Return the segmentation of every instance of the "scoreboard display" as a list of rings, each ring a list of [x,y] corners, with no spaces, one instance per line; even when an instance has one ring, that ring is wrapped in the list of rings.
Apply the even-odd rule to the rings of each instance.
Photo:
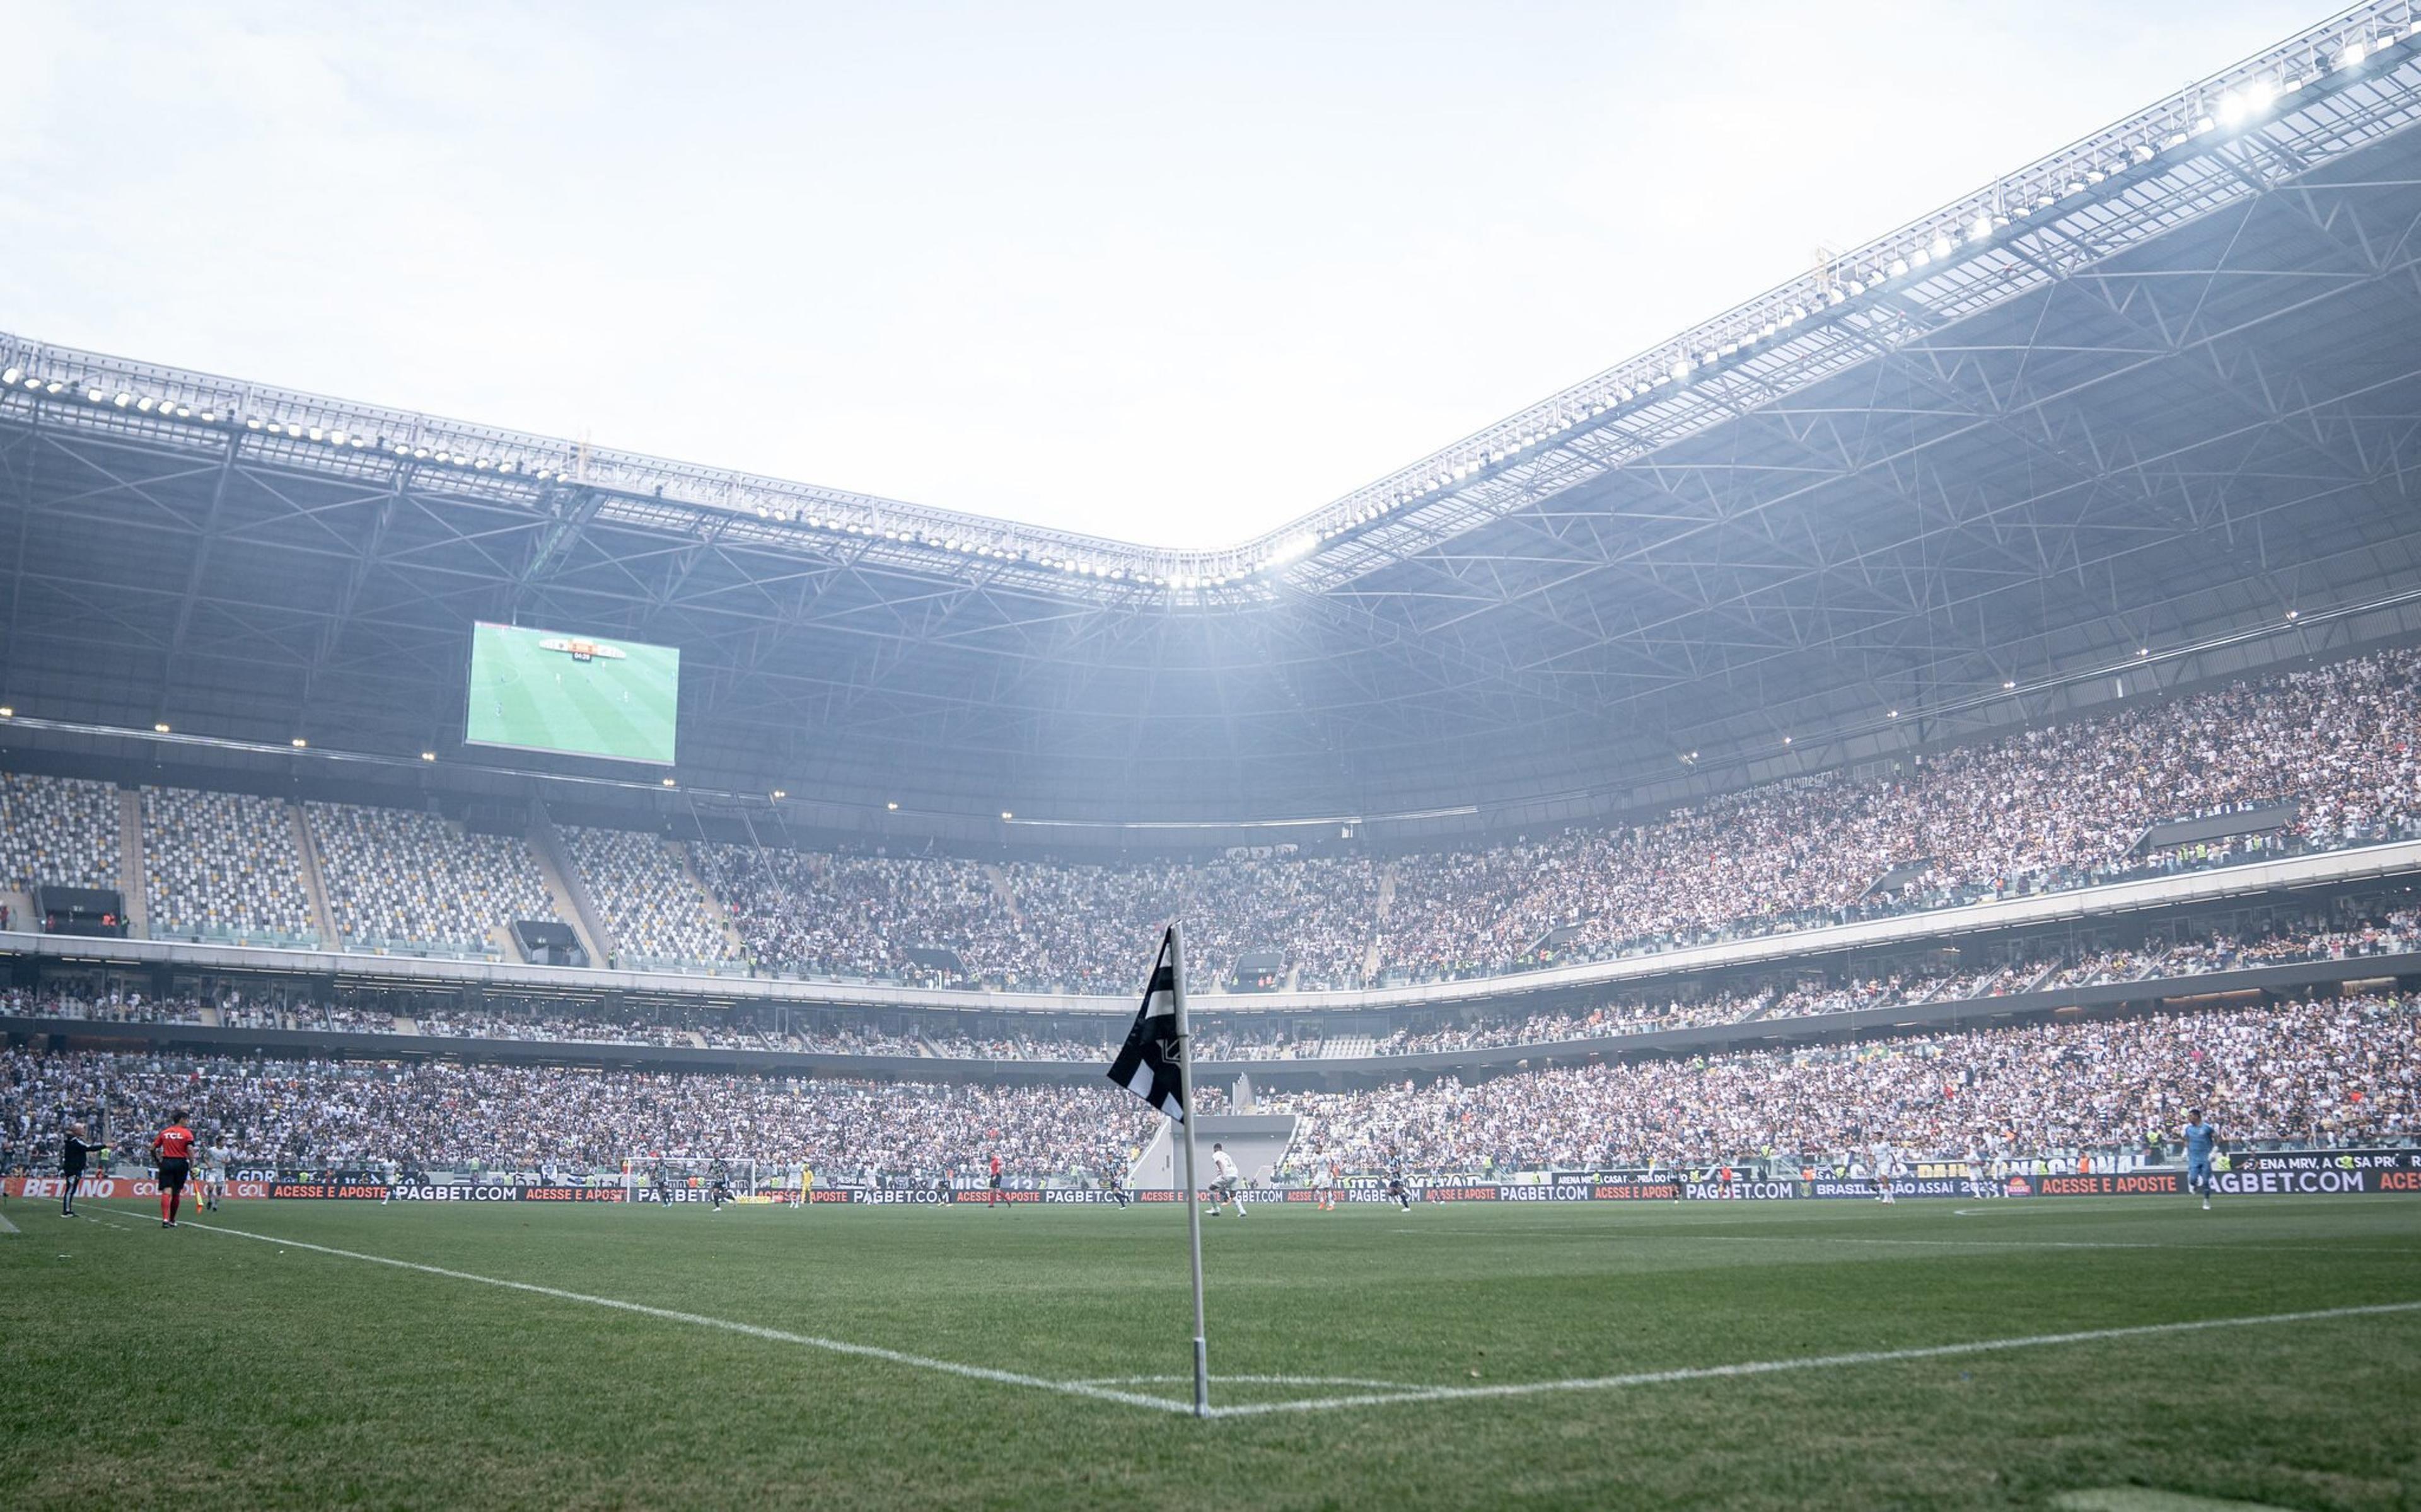
[[[675,762],[679,650],[615,637],[480,622],[474,626],[465,740],[467,743],[534,752],[599,757],[669,766]]]

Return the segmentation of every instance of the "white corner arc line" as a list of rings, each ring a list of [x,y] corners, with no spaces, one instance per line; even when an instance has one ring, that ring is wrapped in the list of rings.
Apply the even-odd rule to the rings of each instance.
[[[2250,1317],[2215,1318],[2085,1331],[1924,1347],[1637,1373],[1627,1375],[1473,1387],[1435,1387],[1419,1392],[1213,1407],[1210,1416],[1222,1418],[1429,1401],[1500,1398],[1754,1376],[1810,1369],[1832,1368],[1962,1356],[2012,1349],[2142,1337],[2230,1328],[2305,1322],[2350,1317],[2421,1312],[2421,1300]]]
[[[9,1220],[4,1215],[0,1215],[0,1235],[15,1235],[22,1231]]]
[[[1290,1386],[1350,1386],[1398,1393],[1421,1393],[1433,1389],[1421,1384],[1344,1377],[1253,1374],[1233,1375],[1216,1374],[1208,1377],[1211,1384],[1262,1384]],[[1112,1378],[1092,1378],[1068,1383],[1087,1386],[1162,1384],[1191,1384],[1192,1376],[1146,1375]]]
[[[235,1229],[224,1225],[191,1224],[204,1231],[537,1295],[845,1355],[880,1360],[900,1365],[969,1379],[1041,1390],[1193,1416],[1192,1403],[916,1355],[901,1351],[526,1283]]]

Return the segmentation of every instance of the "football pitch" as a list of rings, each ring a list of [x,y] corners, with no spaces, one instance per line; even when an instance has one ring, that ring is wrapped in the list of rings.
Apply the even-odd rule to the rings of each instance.
[[[551,631],[482,624],[476,626],[465,737],[470,743],[670,764],[676,759],[679,651],[614,637],[597,637],[600,650],[582,661],[565,647],[590,643]]]
[[[248,1202],[166,1232],[139,1203],[92,1204],[73,1222],[34,1200],[8,1203],[0,1267],[0,1506],[749,1505],[1061,1507],[2156,1506],[2139,1489],[2298,1508],[2421,1505],[2421,1203],[2375,1198],[2249,1198],[2218,1208],[2150,1200],[1753,1204],[1265,1208],[1204,1224],[1215,1419],[1187,1416],[1190,1317],[1180,1209],[738,1208]]]

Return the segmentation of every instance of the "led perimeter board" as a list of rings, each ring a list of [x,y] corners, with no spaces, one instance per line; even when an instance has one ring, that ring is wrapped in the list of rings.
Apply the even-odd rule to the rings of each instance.
[[[470,744],[670,765],[675,761],[679,653],[678,649],[625,640],[480,622],[474,627],[465,739]]]

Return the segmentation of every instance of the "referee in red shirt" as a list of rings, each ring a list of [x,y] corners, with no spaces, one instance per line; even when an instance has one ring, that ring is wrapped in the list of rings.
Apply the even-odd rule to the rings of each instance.
[[[196,1135],[184,1123],[186,1115],[180,1110],[172,1114],[169,1122],[152,1141],[151,1147],[157,1160],[157,1181],[159,1189],[163,1228],[175,1228],[182,1190],[190,1171],[190,1161]]]

